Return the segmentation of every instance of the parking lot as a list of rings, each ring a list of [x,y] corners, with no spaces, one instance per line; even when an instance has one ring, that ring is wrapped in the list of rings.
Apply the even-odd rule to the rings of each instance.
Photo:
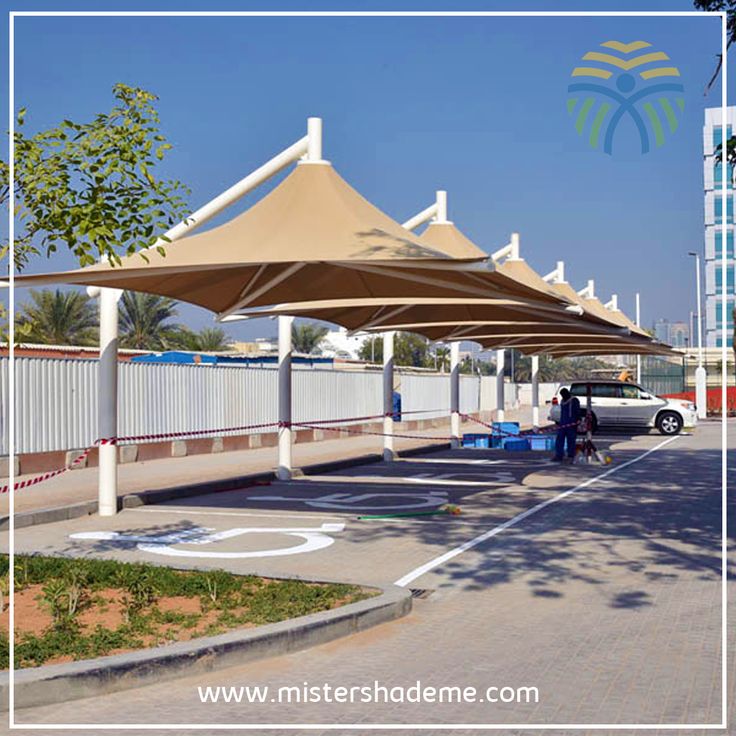
[[[147,722],[372,723],[716,723],[720,718],[720,424],[702,424],[694,436],[601,434],[596,441],[614,457],[613,465],[552,466],[546,452],[511,453],[498,450],[445,450],[387,463],[358,466],[332,473],[126,510],[112,518],[89,517],[18,530],[15,550],[46,554],[89,555],[271,575],[375,584],[399,583],[418,591],[413,613],[406,618],[329,645],[245,667],[73,703],[17,712],[18,722]],[[536,686],[541,698],[534,704],[271,705],[201,704],[197,698],[197,685],[305,682],[413,684],[417,679],[434,684]],[[460,515],[432,514],[449,503],[461,507]],[[364,518],[410,513],[418,515]]]

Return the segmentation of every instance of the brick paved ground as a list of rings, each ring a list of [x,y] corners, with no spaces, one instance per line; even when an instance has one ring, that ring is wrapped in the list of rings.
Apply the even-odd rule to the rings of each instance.
[[[277,448],[270,446],[254,449],[153,460],[119,465],[119,495],[198,482],[214,480],[273,470],[277,464]],[[17,494],[15,501],[16,512],[53,507],[97,498],[97,467],[91,467],[67,472],[41,484],[27,488]],[[293,449],[293,462],[295,467],[382,452],[382,437],[372,435],[360,435],[337,438],[330,438],[322,441],[296,444]],[[448,426],[425,430],[412,430],[410,434],[426,438],[418,440],[410,439],[396,439],[396,450],[402,450],[427,444],[435,437],[444,439],[449,433]],[[8,514],[8,496],[4,495],[0,497],[0,515]],[[467,423],[463,425],[464,431],[477,431],[477,426]],[[33,474],[17,476],[16,481],[32,478]]]
[[[410,585],[435,591],[407,618],[325,646],[239,668],[107,696],[17,712],[17,722],[158,723],[528,723],[717,723],[720,718],[720,475],[719,426],[704,423],[694,437],[678,439],[635,464],[557,502],[418,578]],[[289,501],[254,501],[252,491],[205,498],[121,515],[112,520],[87,519],[24,530],[18,534],[18,547],[140,559],[141,552],[68,539],[69,533],[84,529],[140,530],[205,523],[210,527],[274,525],[272,514],[297,518],[277,521],[287,526],[335,521],[347,524],[332,546],[318,552],[264,560],[227,561],[230,568],[388,582],[521,512],[603,471],[599,468],[528,468],[529,459],[479,451],[428,456],[425,463],[380,465],[340,472],[340,476],[271,486],[256,493],[289,497]],[[540,696],[538,704],[258,704],[200,704],[196,687],[223,685],[365,685],[377,680],[387,686],[412,685],[537,686]],[[380,494],[372,503],[386,503],[387,494],[405,493],[444,494],[464,507],[462,517],[358,523],[354,512],[312,507],[305,501],[337,493],[354,495]],[[657,435],[609,442],[618,466],[662,442]],[[479,473],[510,473],[484,487],[474,485]],[[218,549],[257,549],[245,536]],[[467,461],[501,459],[509,463],[481,465]],[[283,545],[283,539],[262,537],[262,544]],[[544,733],[510,728],[501,733]],[[250,514],[236,517],[207,514]]]

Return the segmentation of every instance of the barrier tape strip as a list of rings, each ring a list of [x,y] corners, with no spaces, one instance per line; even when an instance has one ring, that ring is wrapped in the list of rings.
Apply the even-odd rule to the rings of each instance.
[[[351,422],[382,419],[388,417],[394,417],[413,414],[432,413],[442,412],[449,413],[449,410],[441,409],[432,409],[428,410],[414,410],[410,411],[396,410],[389,411],[382,414],[361,416],[344,419],[318,420],[310,420],[309,424],[316,425],[320,425],[337,424]]]
[[[575,426],[579,426],[580,422],[573,422],[562,425],[558,424],[548,425],[544,427],[534,428],[526,430],[521,430],[517,433],[505,431],[486,422],[470,415],[461,413],[460,416],[483,426],[491,430],[490,434],[494,436],[521,437],[528,435],[552,433],[560,429]]]
[[[38,484],[69,471],[81,463],[89,454],[95,446],[109,444],[115,444],[115,439],[111,440],[99,440],[95,442],[93,446],[87,448],[81,453],[70,463],[64,467],[53,471],[49,471],[36,477],[17,482],[13,486],[13,490],[18,490]],[[0,494],[8,493],[11,487],[6,484],[0,488]]]
[[[20,490],[44,482],[60,475],[78,466],[90,453],[97,446],[110,444],[118,446],[126,442],[141,441],[149,441],[170,438],[199,436],[216,433],[223,433],[279,426],[278,422],[265,423],[226,428],[165,433],[109,438],[99,439],[83,451],[70,463],[66,466],[13,484],[12,490]],[[10,491],[10,484],[0,486],[0,495]]]
[[[138,435],[100,439],[84,450],[70,463],[62,468],[47,472],[37,476],[14,483],[12,489],[19,490],[42,483],[75,468],[86,459],[94,448],[100,445],[111,444],[119,446],[125,443],[160,440],[187,437],[197,437],[214,434],[221,434],[273,427],[306,426],[311,425],[299,425],[280,422],[263,423],[224,428]],[[316,425],[342,423],[360,421],[371,419],[382,419],[387,416],[394,416],[399,413],[407,414],[428,413],[443,410],[417,410],[408,412],[388,412],[384,414],[369,416],[330,420],[316,420],[310,423]],[[0,486],[0,494],[8,493],[11,485]],[[324,427],[313,425],[313,429],[319,429]]]
[[[429,435],[416,435],[400,433],[387,433],[379,431],[362,430],[343,427],[325,426],[388,417],[406,414],[431,413],[443,410],[420,410],[405,412],[386,412],[386,414],[329,420],[316,420],[309,422],[271,422],[223,428],[139,435],[99,439],[83,451],[70,463],[62,468],[47,472],[35,477],[14,483],[12,490],[18,490],[42,483],[60,475],[76,467],[85,460],[93,449],[100,445],[112,444],[118,446],[124,443],[188,437],[198,437],[216,433],[220,434],[272,427],[298,427],[316,430],[336,431],[356,435],[389,436],[405,439],[434,439],[448,441],[459,439],[453,436]],[[472,421],[491,429],[491,434],[510,436],[520,436],[499,429],[471,415],[460,413],[462,418]],[[574,426],[572,424],[553,426],[536,430],[523,430],[520,435],[555,431],[561,426]],[[0,486],[0,494],[10,492],[10,485]]]
[[[241,432],[245,430],[266,428],[279,426],[279,422],[264,423],[225,428],[186,431],[132,436],[118,437],[107,441],[119,445],[129,442],[138,441],[148,441],[171,438],[190,436],[200,436],[208,434],[220,433]]]
[[[433,439],[451,441],[459,438],[449,436],[427,435],[416,435],[393,433],[387,433],[379,431],[375,431],[352,429],[345,427],[330,427],[320,426],[304,423],[292,423],[291,426],[296,427],[312,429],[321,429],[329,431],[344,432],[351,434],[369,435],[378,436],[390,436],[395,438],[414,439]]]

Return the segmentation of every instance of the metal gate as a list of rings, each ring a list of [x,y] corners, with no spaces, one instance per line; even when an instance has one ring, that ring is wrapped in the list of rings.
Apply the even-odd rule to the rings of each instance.
[[[660,396],[685,392],[685,370],[684,359],[669,359],[658,356],[641,356],[641,382],[643,387]]]

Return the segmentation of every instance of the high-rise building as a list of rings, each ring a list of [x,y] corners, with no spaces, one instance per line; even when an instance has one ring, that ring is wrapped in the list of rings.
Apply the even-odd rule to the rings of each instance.
[[[689,326],[684,322],[671,322],[666,319],[658,319],[654,325],[654,336],[659,341],[675,347],[687,347],[689,344]]]
[[[681,348],[687,347],[689,344],[689,328],[687,324],[683,322],[674,322],[670,324],[669,333],[669,343],[672,347]]]
[[[655,322],[654,327],[654,335],[656,339],[660,342],[664,343],[669,344],[669,327],[670,323],[665,319],[660,319]]]
[[[725,218],[727,229],[724,243],[722,226],[724,214],[721,194],[723,175],[720,155],[716,155],[717,146],[736,133],[736,106],[727,107],[727,131],[723,132],[721,108],[709,108],[705,110],[705,120],[703,140],[704,150],[705,228],[705,310],[704,342],[707,347],[721,347],[722,338],[721,333],[723,317],[721,295],[725,285],[728,301],[726,312],[727,344],[731,347],[734,324],[732,313],[735,304],[734,289],[734,196],[733,167],[729,165],[725,178],[728,190]],[[721,267],[721,258],[725,247],[727,262],[725,278]]]

